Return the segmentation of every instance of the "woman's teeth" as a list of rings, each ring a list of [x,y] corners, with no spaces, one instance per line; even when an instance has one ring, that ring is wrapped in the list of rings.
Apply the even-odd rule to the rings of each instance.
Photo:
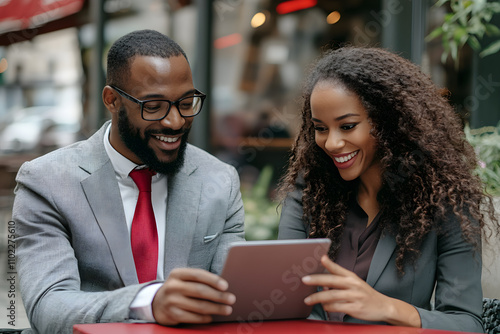
[[[339,163],[344,163],[350,160],[355,156],[357,155],[359,151],[355,151],[355,152],[349,154],[349,155],[342,157],[334,157],[335,161]]]

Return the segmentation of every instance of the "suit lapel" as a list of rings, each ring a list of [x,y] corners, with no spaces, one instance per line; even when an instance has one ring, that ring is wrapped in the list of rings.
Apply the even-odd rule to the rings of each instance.
[[[391,257],[396,247],[396,242],[394,237],[389,233],[385,233],[383,232],[375,250],[369,270],[366,282],[372,287],[376,284],[382,273],[389,263]]]
[[[138,283],[133,257],[129,240],[130,240],[120,193],[114,170],[110,160],[105,151],[103,143],[103,139],[106,127],[110,123],[106,123],[98,132],[87,141],[88,146],[87,151],[95,153],[79,167],[91,175],[81,181],[82,187],[95,218],[109,246],[115,265],[124,285],[129,285]]]
[[[81,183],[92,210],[99,226],[106,239],[112,255],[114,262],[124,284],[127,285],[138,283],[134,262],[129,240],[130,240],[125,218],[123,206],[117,182],[114,177],[114,170],[110,162],[109,162],[100,169],[96,171]]]
[[[202,180],[192,174],[197,168],[193,161],[192,156],[193,152],[188,145],[186,153],[186,159],[183,168],[175,175],[169,177],[168,182],[168,192],[166,221],[165,242],[165,253],[164,268],[165,278],[167,278],[171,270],[177,267],[184,267],[188,266],[188,260],[193,241],[198,217],[198,210],[202,187]]]

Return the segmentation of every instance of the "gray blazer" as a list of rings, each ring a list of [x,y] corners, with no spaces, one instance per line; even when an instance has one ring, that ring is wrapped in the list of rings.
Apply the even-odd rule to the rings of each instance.
[[[368,272],[367,283],[382,294],[404,301],[414,306],[420,314],[423,328],[428,328],[474,332],[484,332],[482,325],[481,252],[474,252],[469,244],[463,241],[459,225],[454,217],[442,223],[443,233],[439,234],[432,232],[423,240],[420,256],[414,265],[410,264],[404,268],[405,276],[399,277],[395,262],[395,252],[396,244],[395,237],[389,233],[383,233],[378,243]],[[302,186],[298,183],[298,188],[288,196],[284,203],[280,220],[279,233],[278,239],[298,239],[307,238],[309,230],[302,220]],[[320,305],[316,305],[310,318],[326,319],[326,314]],[[344,316],[344,322],[370,323],[348,316]],[[431,306],[433,292],[435,292],[434,307]]]
[[[115,322],[130,321],[129,305],[143,285],[138,283],[120,194],[113,167],[104,149],[103,138],[107,124],[89,139],[50,153],[23,165],[18,172],[13,218],[16,224],[17,242],[17,263],[22,297],[33,331],[46,334],[72,333],[72,325],[78,323]],[[215,273],[220,273],[229,243],[244,240],[244,213],[236,170],[198,148],[188,145],[184,165],[180,172],[168,179],[164,269],[166,278],[171,270],[178,267],[192,267],[205,269]]]

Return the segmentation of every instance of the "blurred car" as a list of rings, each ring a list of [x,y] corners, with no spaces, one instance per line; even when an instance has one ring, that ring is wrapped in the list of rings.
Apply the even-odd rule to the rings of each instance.
[[[14,110],[6,113],[2,113],[0,116],[0,132],[4,130],[9,124],[22,120],[27,117],[39,115],[42,115],[47,118],[48,116],[55,107],[51,106],[35,106],[19,109]]]
[[[42,134],[40,139],[38,143],[38,148],[41,153],[45,153],[53,150],[58,148],[66,146],[78,141],[85,139],[80,130],[80,124],[75,122],[63,122],[61,123],[55,123],[48,126]]]
[[[5,127],[0,136],[0,151],[7,153],[15,153],[31,151],[35,150],[42,135],[46,128],[48,128],[52,121],[43,118],[38,115],[33,115],[24,118],[24,119],[12,122]]]
[[[30,152],[45,153],[58,147],[65,146],[80,139],[80,123],[74,119],[61,117],[65,111],[59,108],[50,107],[36,107],[26,108],[10,115],[10,119],[1,131],[0,136],[0,153],[17,153]]]

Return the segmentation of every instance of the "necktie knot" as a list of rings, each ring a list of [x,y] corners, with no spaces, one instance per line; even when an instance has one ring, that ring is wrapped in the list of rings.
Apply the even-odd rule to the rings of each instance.
[[[136,169],[130,172],[130,176],[133,180],[137,186],[140,192],[151,192],[151,184],[152,176],[156,174],[155,172],[149,169],[145,168],[146,169]]]

